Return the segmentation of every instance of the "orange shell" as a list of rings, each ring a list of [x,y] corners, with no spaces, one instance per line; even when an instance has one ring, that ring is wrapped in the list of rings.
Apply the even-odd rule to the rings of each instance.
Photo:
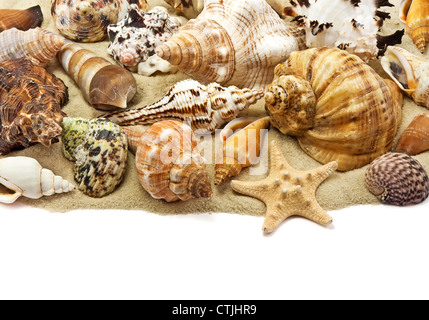
[[[39,5],[22,10],[8,9],[0,9],[0,32],[9,29],[14,28],[25,31],[32,28],[40,27],[43,21],[43,15],[41,9]]]
[[[415,117],[406,129],[402,135],[394,151],[400,152],[404,152],[410,155],[415,155],[424,151],[429,150],[429,113],[424,113]]]

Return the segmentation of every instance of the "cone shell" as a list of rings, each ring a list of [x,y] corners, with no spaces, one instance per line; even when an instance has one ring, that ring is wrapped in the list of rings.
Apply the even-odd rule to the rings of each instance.
[[[299,118],[294,124],[304,123],[304,131],[294,126],[291,134],[296,134],[301,148],[312,157],[323,164],[333,161],[338,161],[338,170],[345,171],[361,167],[369,163],[377,157],[391,149],[401,118],[402,95],[398,87],[391,80],[384,80],[371,68],[356,56],[340,49],[315,48],[292,53],[288,60],[276,68],[276,79],[288,74],[295,76],[299,86],[303,79],[307,80],[312,88],[316,99],[315,113],[313,119],[313,128],[307,129],[311,119],[303,120],[301,116],[312,117],[313,112],[302,112],[303,108],[293,105],[288,101],[284,102],[283,98],[288,93],[280,94],[280,89],[271,86],[267,93],[266,108],[272,119],[272,124],[281,128],[282,116],[272,110],[284,110],[290,112],[290,116]],[[286,92],[290,86],[283,88]],[[297,93],[292,90],[292,95]]]
[[[197,17],[203,9],[204,7],[204,0],[164,0],[174,8],[176,14],[185,16],[185,17],[189,19],[193,19]]]
[[[55,57],[57,53],[64,44],[65,41],[63,37],[59,36],[40,28],[31,29],[27,31],[22,31],[15,28],[10,29],[0,33],[0,62],[2,61],[20,58],[25,58],[29,60],[34,64],[44,66]]]
[[[153,125],[143,133],[128,128],[124,128],[127,135],[131,150],[135,150],[136,156],[136,166],[140,182],[144,189],[155,199],[163,199],[168,202],[180,200],[185,201],[193,198],[208,197],[212,197],[212,190],[208,175],[205,169],[205,159],[201,157],[197,145],[197,141],[191,128],[187,125],[177,121],[171,120],[161,121]]]
[[[425,151],[429,150],[429,113],[424,113],[415,117],[406,129],[400,138],[395,148],[395,152],[404,152],[410,155],[415,155]]]
[[[63,132],[61,136],[63,153],[66,158],[75,162],[74,171],[74,177],[78,185],[79,190],[92,197],[102,197],[107,195],[114,191],[121,182],[123,178],[126,165],[128,148],[125,134],[120,127],[112,122],[105,119],[95,119],[89,120],[78,118],[70,118],[66,117],[63,122]]]
[[[400,15],[400,19],[406,23],[406,32],[411,38],[413,42],[420,51],[422,53],[424,53],[429,42],[429,2],[426,0],[404,0],[401,2]]]
[[[43,21],[43,15],[41,9],[39,5],[22,10],[8,9],[0,9],[0,32],[5,30],[14,28],[25,31],[32,28],[40,27]]]
[[[68,41],[67,44],[62,48],[58,54],[58,58],[65,71],[73,78],[80,88],[86,100],[97,109],[106,110],[111,110],[117,108],[126,108],[128,103],[135,95],[137,88],[136,80],[129,71],[121,67],[112,64],[107,60],[96,55],[91,51],[87,50],[76,44]]]
[[[429,196],[429,180],[426,172],[420,163],[408,155],[401,153],[387,153],[374,160],[367,169],[365,178],[368,190],[378,198],[382,203],[400,206],[422,203]]]

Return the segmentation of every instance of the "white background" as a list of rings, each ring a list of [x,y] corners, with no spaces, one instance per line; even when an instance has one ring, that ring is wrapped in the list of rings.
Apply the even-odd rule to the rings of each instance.
[[[271,236],[264,236],[261,230],[263,217],[244,216],[236,214],[209,214],[165,216],[139,211],[83,211],[64,213],[51,213],[17,204],[10,206],[0,205],[0,299],[317,299],[429,299],[429,200],[422,204],[404,208],[388,206],[360,206],[329,212],[334,219],[332,226],[324,227],[300,217],[289,218]]]

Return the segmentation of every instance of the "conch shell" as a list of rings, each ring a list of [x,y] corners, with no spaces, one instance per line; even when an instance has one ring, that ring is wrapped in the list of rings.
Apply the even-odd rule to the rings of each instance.
[[[197,17],[203,9],[204,7],[204,0],[164,0],[173,7],[177,15],[182,15],[189,19],[193,19]]]
[[[201,156],[197,146],[197,141],[191,128],[187,125],[175,120],[161,121],[153,125],[143,133],[129,128],[123,128],[127,135],[131,151],[135,153],[136,164],[139,180],[144,189],[155,199],[163,199],[168,202],[180,200],[185,201],[193,198],[208,197],[212,197],[212,190],[208,175],[205,169],[205,159]]]
[[[62,37],[45,30],[37,27],[37,28],[24,31],[19,30],[15,28],[9,29],[0,33],[0,62],[2,61],[23,58],[30,60],[34,64],[44,66],[55,57],[57,53],[65,43],[65,39]]]
[[[246,118],[233,120],[233,123],[227,125],[221,133],[222,139],[225,139],[222,146],[222,151],[218,153],[219,158],[216,162],[215,169],[215,176],[214,181],[215,185],[219,185],[232,177],[236,176],[241,172],[242,168],[248,167],[256,163],[256,161],[261,149],[262,138],[266,132],[270,124],[270,117],[265,117],[252,121],[249,125]],[[245,126],[240,130],[229,136],[223,132],[227,131],[232,132],[230,128],[239,126],[241,121]]]
[[[54,175],[52,171],[48,169],[42,168],[38,161],[32,158],[19,156],[20,157],[9,157],[0,159],[0,184],[4,186],[9,192],[3,192],[0,189],[0,202],[8,204],[15,202],[19,197],[23,196],[32,199],[38,199],[44,196],[50,196],[56,194],[65,193],[74,190],[74,186],[70,183],[59,176]]]
[[[296,136],[302,149],[316,160],[324,164],[333,161],[338,161],[338,170],[347,171],[364,166],[380,155],[390,150],[401,119],[402,95],[397,86],[391,80],[384,80],[370,67],[355,55],[339,49],[315,48],[292,53],[287,61],[275,68],[276,79],[268,88],[265,98],[267,110],[271,117],[271,123],[283,133]],[[296,88],[301,88],[303,95],[299,95]],[[314,97],[310,97],[312,88]]]
[[[234,85],[241,88],[262,89],[272,81],[274,67],[285,60],[291,52],[299,50],[303,48],[302,34],[293,27],[287,25],[264,0],[206,0],[204,9],[196,19],[191,20],[166,42],[157,47],[156,51],[159,56],[178,68],[185,73],[204,84],[215,82],[224,85]]]
[[[106,110],[111,110],[117,108],[127,108],[127,102],[132,100],[137,90],[136,80],[130,72],[124,68],[112,64],[107,60],[96,55],[92,52],[72,42],[68,41],[62,48],[58,54],[58,59],[64,69],[74,80],[80,88],[86,100],[97,109]]]
[[[40,27],[43,21],[43,15],[40,7],[41,6],[37,5],[24,10],[6,9],[0,9],[0,32],[10,29],[14,28],[25,31],[33,28]]]
[[[424,53],[429,42],[429,4],[427,0],[402,0],[400,10],[400,18],[406,25],[406,32],[411,38],[413,42],[420,51],[422,53]]]
[[[123,126],[146,124],[154,123],[160,120],[177,119],[190,123],[193,130],[197,133],[213,133],[216,129],[220,128],[223,124],[232,120],[242,111],[246,110],[259,99],[263,97],[263,92],[258,90],[240,89],[233,86],[227,87],[223,87],[216,83],[212,83],[206,86],[201,84],[197,81],[188,79],[180,82],[170,88],[166,95],[157,102],[151,105],[120,112],[115,112],[100,116],[109,119]]]
[[[429,113],[424,113],[415,117],[406,129],[400,138],[396,146],[394,151],[399,152],[404,152],[410,155],[415,155],[425,151],[429,150]]]

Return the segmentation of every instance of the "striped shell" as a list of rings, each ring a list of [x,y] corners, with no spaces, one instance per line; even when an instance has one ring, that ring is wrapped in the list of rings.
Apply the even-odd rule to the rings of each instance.
[[[333,161],[338,161],[338,170],[347,171],[364,166],[377,157],[391,149],[398,127],[401,121],[402,95],[399,89],[392,81],[383,79],[370,67],[355,55],[339,49],[316,48],[292,53],[287,61],[275,69],[276,80],[266,91],[266,109],[271,117],[271,123],[283,133],[297,136],[301,148],[312,157],[323,164]],[[307,99],[295,99],[300,96],[295,90],[301,88]],[[307,103],[315,100],[315,105]],[[312,91],[315,96],[311,99]],[[309,85],[303,85],[307,81]]]
[[[125,134],[120,127],[112,122],[105,119],[95,119],[89,120],[78,118],[67,118],[63,120],[62,147],[63,155],[68,159],[75,162],[74,171],[74,177],[78,185],[79,190],[92,197],[102,197],[111,193],[121,182],[123,178],[126,166],[128,145]]]
[[[155,199],[163,199],[168,202],[180,200],[185,201],[193,198],[208,197],[212,197],[212,190],[208,175],[205,169],[205,159],[201,156],[197,146],[197,141],[191,128],[187,125],[175,120],[161,121],[153,125],[143,133],[127,128],[123,128],[127,135],[131,151],[134,151],[136,156],[136,166],[140,183],[147,192]]]
[[[0,9],[0,32],[9,29],[14,28],[25,31],[32,28],[40,27],[43,21],[43,15],[40,7],[41,6],[37,5],[24,10],[6,9]]]
[[[365,179],[368,190],[378,198],[383,203],[401,206],[421,203],[429,196],[429,180],[426,172],[420,163],[408,155],[401,153],[387,153],[374,160],[367,169]]]
[[[411,38],[413,42],[420,51],[422,53],[424,53],[429,42],[429,2],[426,0],[402,0],[400,10],[400,19],[406,23],[406,32]]]
[[[405,130],[398,142],[395,148],[395,151],[400,152],[404,152],[410,155],[415,155],[425,151],[429,150],[429,113],[422,113],[414,118]]]

